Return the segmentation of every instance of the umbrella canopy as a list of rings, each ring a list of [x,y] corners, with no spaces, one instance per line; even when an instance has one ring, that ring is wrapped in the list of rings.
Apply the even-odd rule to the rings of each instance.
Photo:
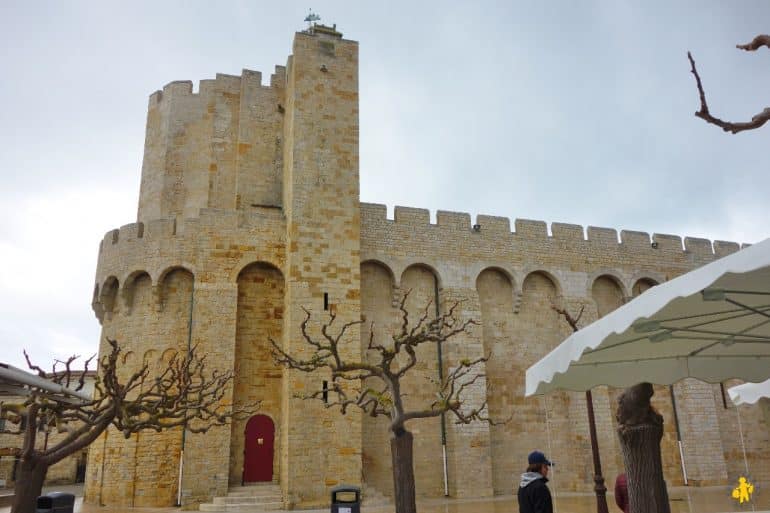
[[[758,382],[770,377],[770,238],[762,242],[720,259],[653,288],[599,320],[575,333],[529,369],[526,374],[526,395],[541,394],[557,389],[582,391],[601,385],[624,387],[643,382],[668,385],[689,376],[713,383],[735,378]]]
[[[760,399],[766,397],[770,397],[770,379],[760,383],[748,383],[729,388],[728,392],[733,403],[737,405],[746,404],[754,404]]]

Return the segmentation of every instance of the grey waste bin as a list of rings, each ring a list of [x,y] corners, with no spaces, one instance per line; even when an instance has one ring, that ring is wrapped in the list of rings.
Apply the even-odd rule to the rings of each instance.
[[[73,513],[75,497],[73,494],[64,492],[52,492],[37,498],[36,509],[36,513]]]
[[[359,487],[348,485],[341,485],[331,489],[331,513],[360,513],[361,491]]]

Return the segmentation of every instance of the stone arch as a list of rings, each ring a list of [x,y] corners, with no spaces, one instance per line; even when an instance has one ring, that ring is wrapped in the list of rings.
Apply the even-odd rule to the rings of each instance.
[[[282,406],[282,384],[283,369],[272,360],[270,338],[282,343],[285,290],[285,279],[280,269],[271,263],[263,261],[252,261],[243,266],[236,275],[237,299],[234,360],[233,403],[234,407],[244,407],[257,401],[261,401],[259,413],[270,417],[276,425],[276,430],[280,429],[280,423],[274,421],[281,418]],[[247,419],[237,419],[232,422],[229,458],[229,483],[233,485],[241,483],[244,459],[244,435]],[[274,452],[273,469],[277,476],[280,471],[280,446],[276,445]],[[276,444],[280,443],[280,437],[276,431]]]
[[[587,294],[590,298],[593,293],[593,287],[597,280],[603,277],[613,282],[618,287],[624,298],[628,298],[628,290],[625,281],[620,273],[614,270],[602,270],[590,274],[587,281]]]
[[[553,286],[553,294],[554,301],[563,295],[563,288],[560,281],[557,277],[555,273],[543,268],[538,267],[525,270],[524,277],[521,283],[521,293],[523,296],[524,290],[524,285],[527,280],[534,276],[537,277],[541,277],[549,281],[552,288]]]
[[[396,277],[394,272],[392,268],[386,263],[381,260],[377,259],[366,259],[361,262],[362,269],[366,265],[375,265],[381,268],[386,271],[391,281],[392,286],[395,286],[396,282]]]
[[[509,282],[511,286],[512,290],[515,289],[516,279],[511,271],[501,266],[493,265],[489,265],[482,268],[477,275],[475,283],[477,291],[479,287],[479,280],[484,273],[490,272],[494,272],[498,273],[506,278]]]
[[[636,297],[640,295],[651,288],[659,284],[657,281],[652,278],[646,277],[642,277],[635,281],[632,287],[632,296]]]
[[[268,259],[261,258],[245,257],[235,266],[229,276],[230,282],[237,283],[238,279],[247,268],[254,265],[261,265],[273,268],[277,270],[283,274],[282,266]]]
[[[397,284],[398,288],[404,289],[403,280],[405,273],[411,269],[417,268],[429,271],[433,276],[439,290],[443,287],[443,280],[438,266],[424,261],[415,261],[409,263],[404,266]]]
[[[142,283],[148,287],[148,291],[151,290],[152,284],[151,278],[148,272],[143,270],[136,270],[131,273],[123,280],[123,284],[121,288],[121,296],[128,312],[130,313],[133,309],[137,286],[137,284]]]
[[[392,270],[382,262],[377,260],[367,260],[361,263],[361,313],[365,321],[360,330],[361,340],[361,354],[368,359],[375,357],[377,353],[368,353],[367,349],[370,335],[373,330],[376,343],[386,343],[390,340],[389,336],[393,331],[398,319],[394,305],[395,276]],[[365,415],[362,418],[362,453],[364,482],[378,490],[387,491],[392,489],[392,472],[388,425],[388,418]],[[371,386],[380,385],[372,379]]]
[[[596,306],[597,312],[597,318],[601,318],[624,304],[626,295],[622,283],[616,275],[605,273],[596,277],[591,284],[590,296],[593,300]]]
[[[181,266],[173,266],[163,270],[159,275],[157,283],[159,290],[159,296],[158,298],[160,309],[165,310],[169,301],[180,300],[182,299],[175,296],[178,291],[177,282],[189,280],[190,284],[189,288],[188,301],[191,300],[192,292],[194,285],[194,274],[188,268]]]
[[[161,285],[166,279],[169,274],[175,271],[184,270],[194,277],[195,273],[192,266],[183,263],[181,264],[176,264],[165,267],[159,272],[156,281],[155,279],[156,284]]]
[[[132,351],[128,350],[128,351],[123,352],[122,356],[120,360],[123,365],[131,365],[133,362],[135,353]]]
[[[142,356],[142,363],[152,367],[157,359],[158,359],[157,355],[158,351],[155,349],[147,349]]]
[[[489,416],[493,419],[505,419],[513,414],[512,404],[521,392],[517,388],[517,383],[511,371],[511,365],[518,357],[516,347],[511,342],[513,338],[514,296],[513,278],[503,270],[495,267],[488,267],[480,272],[476,280],[476,288],[480,303],[482,327],[482,338],[484,354],[491,358],[486,362],[487,395]],[[492,484],[495,495],[510,493],[516,469],[521,466],[521,462],[512,460],[509,455],[516,435],[513,429],[506,424],[490,425],[490,449]]]
[[[116,301],[119,288],[119,280],[113,275],[106,278],[102,286],[99,300],[102,305],[104,312],[110,313],[114,311]]]

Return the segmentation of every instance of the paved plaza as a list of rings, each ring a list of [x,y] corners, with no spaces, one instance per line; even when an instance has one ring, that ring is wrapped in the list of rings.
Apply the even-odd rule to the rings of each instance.
[[[740,505],[730,497],[730,490],[726,487],[674,487],[670,489],[671,513],[712,513],[745,512],[770,513],[770,493],[764,490],[770,490],[770,483],[758,484],[751,504]],[[517,513],[518,507],[515,496],[502,496],[489,499],[429,499],[418,501],[418,509],[420,513]],[[67,491],[77,495],[75,513],[171,513],[178,512],[180,508],[115,508],[99,507],[82,504],[82,486],[68,486],[48,487],[43,491]],[[575,493],[561,493],[557,490],[554,497],[555,513],[596,513],[595,496]],[[362,513],[393,513],[393,507],[383,507],[362,507]],[[609,513],[621,512],[614,504],[612,495],[608,495]],[[328,513],[329,508],[303,511],[306,513]],[[10,507],[0,508],[0,513],[10,513]]]

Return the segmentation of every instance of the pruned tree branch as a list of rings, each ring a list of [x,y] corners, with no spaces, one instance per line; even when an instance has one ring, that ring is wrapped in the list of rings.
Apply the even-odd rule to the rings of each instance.
[[[574,333],[575,332],[579,331],[579,322],[584,312],[585,306],[586,305],[582,305],[576,317],[571,315],[571,313],[565,308],[561,308],[554,304],[552,304],[551,307],[556,313],[563,317],[572,329]]]
[[[749,43],[742,45],[740,44],[736,45],[736,48],[748,51],[755,51],[764,45],[770,49],[770,35],[758,35]]]
[[[710,112],[706,101],[705,94],[701,79],[696,67],[695,62],[690,52],[687,53],[691,66],[691,72],[695,78],[700,100],[700,107],[699,111],[695,112],[695,116],[700,118],[708,123],[713,124],[723,129],[724,131],[736,134],[743,131],[756,129],[761,127],[770,120],[770,108],[766,108],[761,112],[752,117],[750,122],[729,122],[713,116]],[[745,45],[735,45],[740,49],[748,51],[754,51],[763,46],[770,48],[770,36],[766,35],[759,35],[752,42]]]

